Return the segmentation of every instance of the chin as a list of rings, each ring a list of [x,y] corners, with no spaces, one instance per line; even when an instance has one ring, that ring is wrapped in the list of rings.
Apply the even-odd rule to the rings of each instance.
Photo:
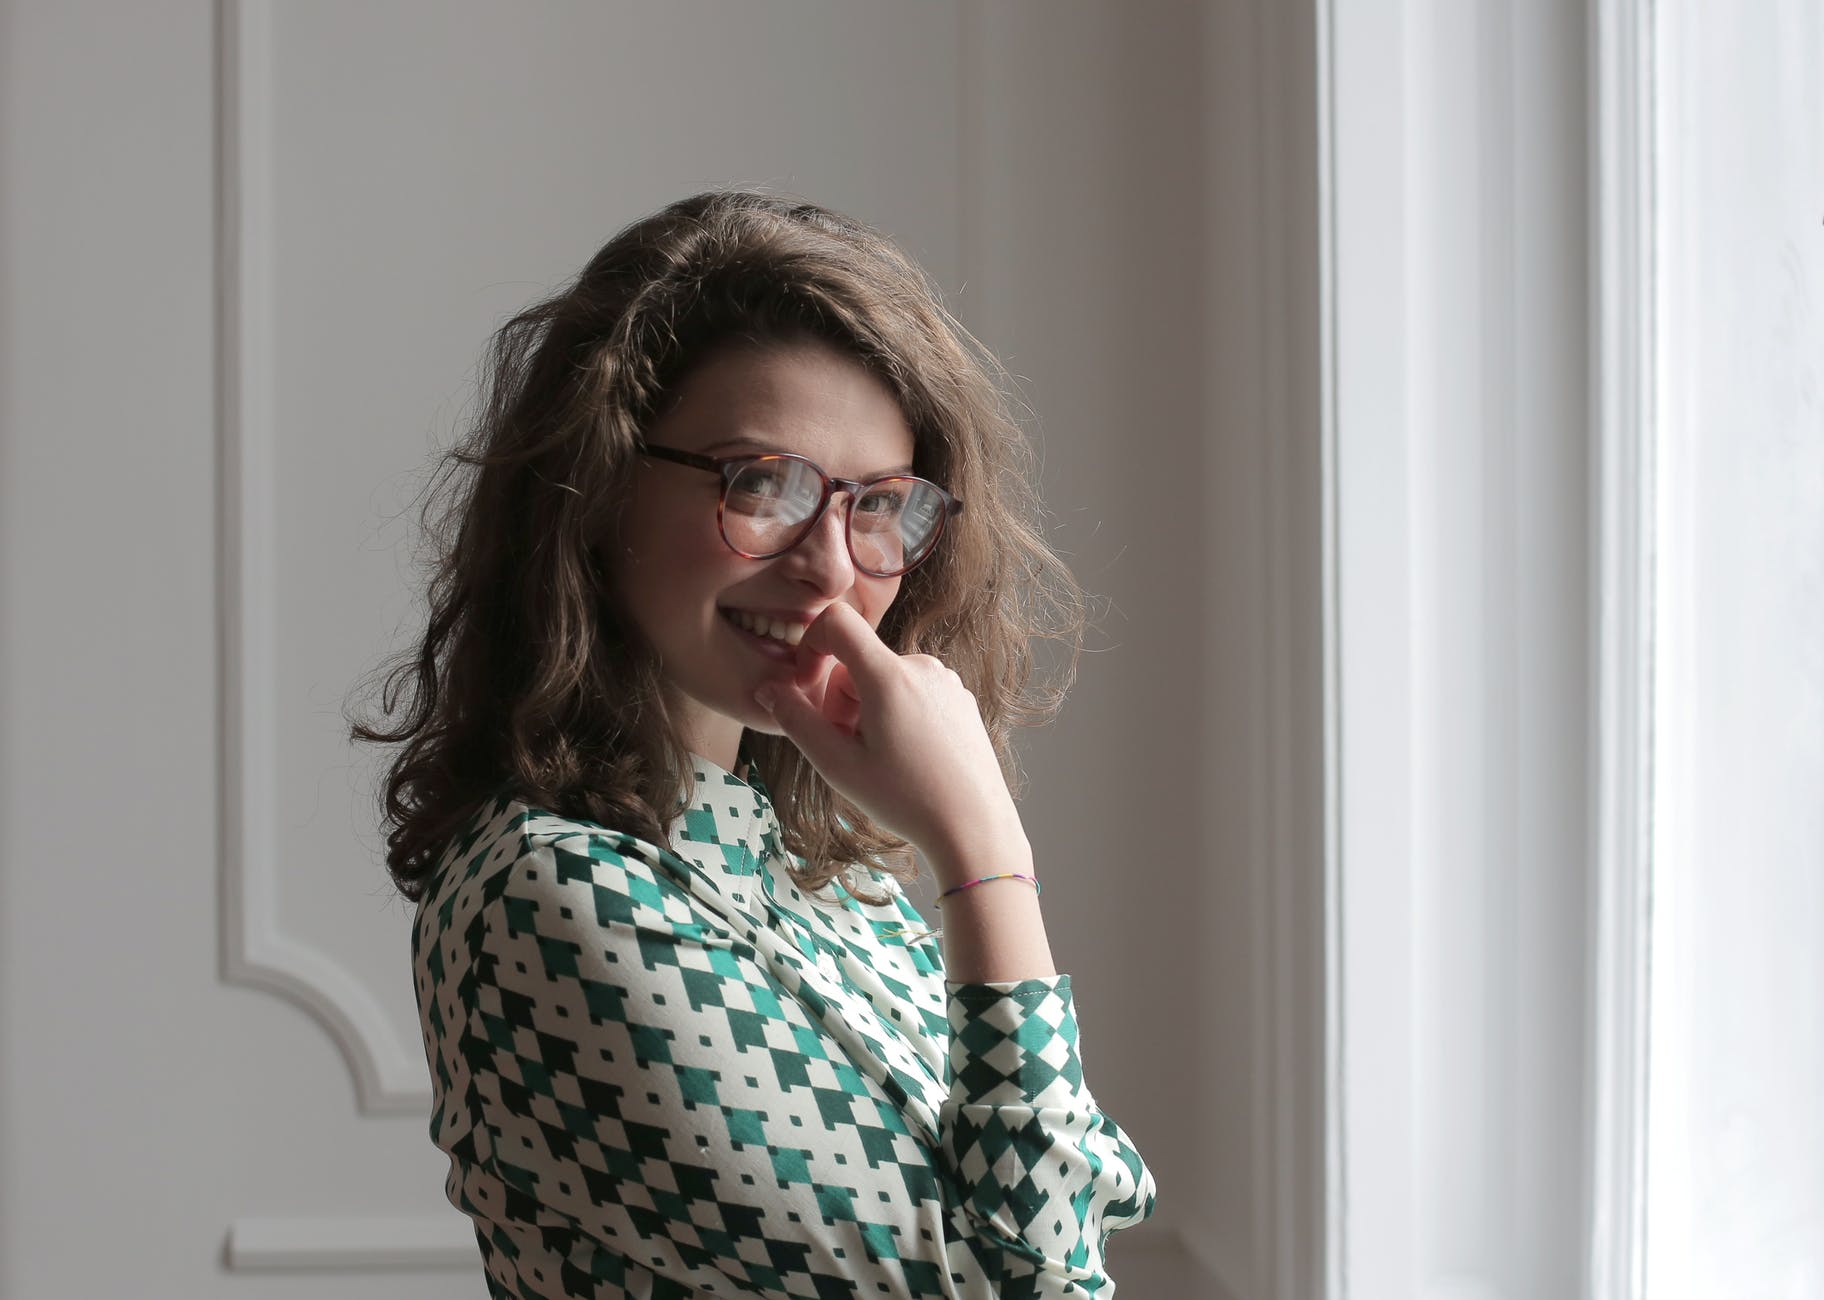
[[[745,729],[756,734],[774,737],[782,737],[785,733],[776,721],[764,714],[756,714],[755,718],[741,719]]]

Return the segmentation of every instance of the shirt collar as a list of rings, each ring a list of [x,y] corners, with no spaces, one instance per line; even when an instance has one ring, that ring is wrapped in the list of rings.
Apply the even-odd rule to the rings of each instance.
[[[703,757],[692,753],[693,789],[685,811],[672,826],[672,850],[701,869],[710,889],[751,916],[762,916],[768,909],[790,919],[803,934],[796,939],[802,953],[814,957],[819,942],[832,943],[833,922],[822,906],[801,889],[793,872],[794,856],[786,852],[771,795],[750,759],[745,780]],[[837,886],[838,897],[847,897],[846,892]]]
[[[692,857],[716,859],[716,849],[730,875],[753,875],[764,861],[782,854],[780,829],[770,795],[752,762],[747,763],[747,780],[698,755],[692,754],[693,786],[685,811],[674,825],[673,837],[679,844],[696,846]]]

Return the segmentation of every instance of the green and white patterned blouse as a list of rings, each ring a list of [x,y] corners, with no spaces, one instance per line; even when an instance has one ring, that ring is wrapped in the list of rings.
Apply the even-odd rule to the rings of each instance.
[[[832,882],[833,900],[815,901],[795,885],[766,788],[698,759],[693,798],[666,851],[590,822],[567,819],[503,796],[452,843],[419,906],[413,941],[415,985],[435,1097],[430,1136],[451,1157],[446,1193],[474,1222],[492,1297],[576,1297],[946,1298],[956,1300],[1113,1296],[1103,1257],[1109,1233],[1153,1212],[1155,1181],[1127,1136],[1098,1106],[1084,1081],[1069,976],[968,983],[945,980],[939,946],[891,876],[869,870],[892,904],[867,906]]]

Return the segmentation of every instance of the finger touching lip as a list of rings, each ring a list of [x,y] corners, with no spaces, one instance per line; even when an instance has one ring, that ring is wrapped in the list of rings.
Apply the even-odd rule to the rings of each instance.
[[[842,601],[837,601],[824,608],[806,628],[803,641],[833,653],[840,651],[843,646],[854,641],[858,633],[854,622],[867,627],[867,620],[852,606]]]
[[[829,653],[818,650],[803,641],[796,647],[797,653],[794,670],[794,679],[800,686],[808,686],[814,683],[821,684],[836,661]]]
[[[888,662],[896,657],[895,652],[882,641],[877,630],[860,610],[840,601],[825,608],[807,628],[801,643],[834,655],[864,678],[885,671]]]

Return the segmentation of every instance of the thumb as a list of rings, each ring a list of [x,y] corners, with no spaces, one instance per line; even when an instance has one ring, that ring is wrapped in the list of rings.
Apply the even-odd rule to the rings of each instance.
[[[852,732],[829,720],[796,684],[768,683],[755,692],[755,701],[771,715],[787,738],[826,776],[833,769],[840,769],[856,742]]]

